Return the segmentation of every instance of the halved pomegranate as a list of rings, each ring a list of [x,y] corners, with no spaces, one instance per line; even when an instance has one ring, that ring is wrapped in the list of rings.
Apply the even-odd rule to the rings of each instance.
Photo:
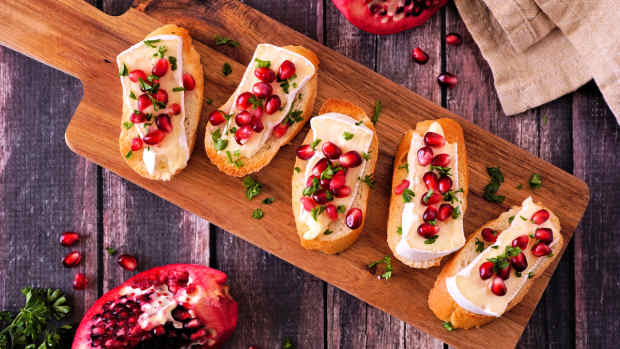
[[[331,0],[344,16],[354,25],[360,29],[375,34],[391,34],[400,32],[423,24],[443,6],[447,3],[447,0],[427,0],[423,1],[417,0]]]
[[[168,348],[218,348],[232,334],[237,322],[237,304],[231,297],[225,284],[227,276],[223,272],[203,266],[182,264],[174,264],[148,270],[133,277],[118,287],[108,292],[91,307],[82,320],[74,338],[72,349],[157,347]]]

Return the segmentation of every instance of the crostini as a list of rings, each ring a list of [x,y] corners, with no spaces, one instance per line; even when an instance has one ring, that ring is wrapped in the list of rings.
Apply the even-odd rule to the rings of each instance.
[[[199,55],[192,45],[192,39],[186,29],[171,24],[163,26],[148,34],[144,41],[138,43],[118,55],[117,60],[123,93],[123,104],[119,142],[121,155],[132,169],[142,176],[154,180],[169,180],[186,166],[195,143],[196,133],[201,113],[204,89],[203,71]]]
[[[317,75],[319,60],[313,52],[301,46],[288,46],[280,47],[269,44],[259,44],[256,49],[239,85],[233,94],[223,106],[210,113],[205,135],[205,146],[208,157],[220,170],[231,176],[243,176],[260,170],[274,158],[280,148],[291,140],[303,127],[311,115],[317,92]]]
[[[486,224],[469,236],[466,245],[443,268],[430,292],[428,300],[429,307],[439,319],[450,322],[453,328],[466,328],[479,327],[501,316],[515,306],[524,298],[535,279],[539,277],[558,255],[563,246],[560,222],[557,216],[547,208],[528,197],[520,206],[516,206]]]
[[[357,240],[363,228],[367,212],[367,203],[370,189],[374,184],[373,175],[378,156],[378,140],[373,123],[361,108],[346,101],[332,99],[327,101],[320,109],[319,114],[310,120],[311,128],[298,150],[292,181],[292,204],[297,230],[302,246],[307,249],[318,250],[330,254],[341,252]]]
[[[427,268],[439,265],[442,257],[454,252],[462,247],[465,242],[463,219],[467,205],[468,184],[467,159],[464,137],[461,126],[454,120],[442,118],[435,120],[429,120],[417,123],[415,130],[409,130],[401,141],[394,162],[392,189],[387,230],[387,242],[395,257],[408,266],[415,268]]]

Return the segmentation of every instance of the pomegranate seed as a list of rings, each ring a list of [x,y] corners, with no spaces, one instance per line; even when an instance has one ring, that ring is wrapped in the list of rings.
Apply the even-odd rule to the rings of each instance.
[[[253,132],[251,126],[245,125],[247,126],[240,127],[235,133],[234,137],[237,143],[241,145],[245,144],[247,141],[251,136]]]
[[[526,257],[524,253],[523,252],[519,254],[518,255],[511,258],[510,261],[512,265],[517,272],[521,272],[526,269],[528,265]]]
[[[485,280],[489,278],[493,275],[493,268],[494,264],[491,262],[487,261],[487,262],[482,263],[479,268],[479,273],[481,280]]]
[[[164,138],[165,137],[165,133],[158,129],[156,129],[148,132],[148,134],[144,136],[143,141],[148,145],[155,145],[160,143]]]
[[[190,73],[184,73],[182,78],[183,82],[183,86],[186,92],[187,91],[192,91],[195,87],[195,81],[193,77]]]
[[[338,213],[337,208],[336,206],[332,204],[328,204],[325,209],[326,211],[327,216],[332,220],[337,220],[338,218]]]
[[[427,189],[439,190],[438,189],[438,178],[436,174],[432,172],[426,172],[423,176],[423,181],[425,184]]]
[[[271,85],[267,83],[263,82],[258,82],[254,84],[252,88],[252,92],[259,98],[266,98],[272,95],[273,91],[273,89]]]
[[[245,111],[242,111],[236,115],[235,118],[235,122],[236,122],[238,126],[243,126],[250,125],[252,121],[252,116],[249,112]]]
[[[440,228],[436,225],[432,225],[428,223],[424,223],[419,226],[417,230],[418,234],[427,239],[432,237],[438,234]]]
[[[484,228],[481,233],[482,236],[485,241],[493,243],[496,242],[498,234],[497,231],[493,230],[489,228]]]
[[[522,250],[525,250],[527,247],[529,242],[529,238],[527,234],[523,234],[525,235],[518,236],[517,238],[513,239],[512,244],[511,242],[512,247],[518,247]]]
[[[181,108],[179,104],[178,103],[174,103],[170,105],[170,110],[173,115],[176,115],[180,114],[181,110]]]
[[[351,193],[351,189],[349,186],[345,185],[335,190],[334,194],[336,198],[341,198],[348,197]]]
[[[429,57],[421,48],[417,47],[412,50],[412,56],[413,60],[419,64],[424,64],[428,62],[429,58]]]
[[[245,110],[249,109],[252,105],[250,102],[251,98],[255,97],[252,93],[248,92],[244,92],[237,97],[236,104],[237,108],[241,110]]]
[[[501,277],[495,276],[492,281],[490,286],[491,290],[495,295],[499,296],[503,296],[505,295],[507,291],[506,286],[503,279]]]
[[[320,176],[312,175],[310,175],[307,180],[306,183],[306,187],[312,187],[314,179],[315,177],[318,181],[320,178]]]
[[[274,81],[276,76],[274,71],[266,67],[256,67],[254,71],[254,75],[261,81],[266,83],[270,83]]]
[[[223,112],[219,110],[215,110],[209,114],[209,119],[210,123],[214,126],[220,125],[222,123],[226,121],[225,117],[224,112]]]
[[[147,81],[147,77],[144,71],[140,70],[132,70],[129,74],[129,78],[132,82],[136,83],[140,81],[138,80],[141,79],[146,82]]]
[[[437,79],[440,86],[450,88],[454,88],[457,84],[458,80],[456,76],[450,73],[446,72],[439,75]]]
[[[156,336],[161,336],[165,334],[166,332],[165,328],[164,328],[161,324],[153,329],[153,334]]]
[[[346,182],[346,177],[343,171],[339,171],[339,172],[335,174],[332,178],[329,183],[329,189],[333,192],[342,187],[345,186]]]
[[[178,307],[174,309],[171,314],[172,316],[175,320],[183,322],[190,319],[192,317],[191,316],[188,311],[182,308]]]
[[[72,246],[79,241],[80,238],[78,233],[74,232],[63,232],[61,236],[60,241],[61,245],[67,247]]]
[[[253,108],[252,115],[256,118],[262,118],[264,109],[262,105],[258,105]]]
[[[295,64],[288,60],[285,60],[280,66],[278,72],[278,76],[279,80],[286,80],[292,77],[295,73],[296,69]]]
[[[347,168],[354,168],[358,166],[362,163],[362,159],[360,155],[357,151],[352,150],[342,154],[339,158],[339,164],[344,167]]]
[[[428,206],[430,207],[427,207],[423,214],[423,219],[425,222],[429,222],[434,220],[436,219],[438,214],[438,210],[434,207],[432,206]]]
[[[136,270],[137,266],[137,261],[135,257],[130,255],[124,254],[117,259],[118,264],[124,269],[129,271],[133,271]]]
[[[442,197],[442,195],[438,193],[433,191],[434,192],[429,191],[424,194],[421,199],[422,204],[426,205],[426,206],[435,204],[441,201]]]
[[[163,58],[160,58],[155,64],[152,70],[152,74],[157,76],[160,77],[164,76],[167,72],[169,67],[169,63],[167,59]]]
[[[453,207],[449,204],[445,203],[447,204],[442,204],[439,208],[437,217],[440,221],[444,221],[452,216],[453,211]]]
[[[310,145],[306,144],[298,147],[296,151],[297,157],[303,160],[307,160],[311,158],[315,153],[315,152]]]
[[[323,153],[327,158],[332,159],[336,159],[340,157],[342,153],[341,149],[335,144],[331,142],[326,142],[322,145],[321,149]]]
[[[281,101],[279,96],[275,95],[270,95],[272,96],[268,97],[265,103],[264,109],[267,114],[273,114],[279,110],[281,106]]]
[[[167,92],[163,89],[158,89],[156,93],[155,93],[153,97],[159,102],[165,105],[168,103],[168,96]]]
[[[543,209],[541,209],[533,214],[531,218],[531,219],[535,224],[539,225],[543,223],[548,220],[549,216],[549,212],[547,210]]]
[[[320,179],[319,184],[320,182],[320,187],[323,189],[328,189],[330,188],[330,184],[332,180],[324,178],[325,179]]]
[[[446,43],[449,45],[457,46],[461,44],[462,42],[462,38],[460,34],[454,33],[448,33],[446,36]]]
[[[433,152],[431,148],[427,146],[420,148],[417,153],[417,155],[418,161],[421,166],[426,166],[430,164],[433,158]]]
[[[317,191],[312,195],[312,199],[318,204],[323,205],[332,200],[334,199],[329,197],[332,194],[328,194],[328,192],[324,190],[319,190],[321,191]]]
[[[73,283],[73,288],[76,290],[81,290],[85,289],[86,285],[86,278],[84,273],[77,273],[74,278]]]
[[[152,103],[148,95],[147,94],[143,94],[138,97],[137,104],[138,111],[142,112],[143,111],[152,105]]]
[[[399,185],[395,187],[394,192],[397,195],[401,195],[404,191],[406,189],[409,187],[410,183],[408,180],[404,179]]]
[[[535,235],[535,238],[544,243],[548,245],[549,244],[553,241],[553,233],[551,229],[547,228],[538,228],[535,232],[534,237]]]
[[[135,124],[143,123],[146,119],[146,117],[144,113],[140,112],[133,112],[130,117],[130,121]]]
[[[445,145],[445,138],[441,135],[437,133],[433,132],[426,132],[424,136],[424,141],[425,145],[433,147],[441,147]]]
[[[65,267],[70,268],[77,266],[80,262],[82,258],[82,254],[77,251],[73,251],[69,253],[63,258],[62,263]]]
[[[362,223],[363,219],[363,215],[362,211],[358,208],[350,208],[346,214],[345,221],[346,225],[351,229],[356,229],[360,227]]]
[[[303,206],[306,211],[311,212],[312,210],[316,205],[316,203],[310,197],[304,196],[300,200]]]
[[[533,246],[532,250],[532,254],[537,257],[545,256],[552,252],[549,246],[542,242],[540,242]]]
[[[437,166],[446,167],[449,165],[450,161],[450,156],[447,154],[443,153],[436,156],[432,159],[432,165]]]
[[[510,277],[511,265],[509,264],[503,269],[499,270],[497,274],[504,280],[506,280]]]
[[[320,177],[323,171],[330,165],[330,161],[325,158],[323,158],[317,162],[313,168],[311,172],[311,174],[315,176]]]
[[[276,125],[273,130],[272,132],[275,138],[281,138],[286,132],[288,128],[288,123],[281,123],[277,125]]]
[[[131,148],[132,151],[137,151],[143,148],[143,142],[141,138],[140,137],[136,137],[132,139]]]
[[[259,118],[255,118],[257,117],[253,118],[252,124],[251,126],[253,131],[254,131],[257,133],[259,133],[263,131],[264,130],[264,126],[262,120]]]
[[[438,189],[440,193],[444,194],[448,192],[451,188],[453,183],[450,177],[446,176],[443,176],[439,179],[438,184]]]
[[[166,114],[160,114],[156,119],[155,121],[158,128],[159,129],[164,132],[168,133],[172,131],[173,127],[170,119],[168,115]]]

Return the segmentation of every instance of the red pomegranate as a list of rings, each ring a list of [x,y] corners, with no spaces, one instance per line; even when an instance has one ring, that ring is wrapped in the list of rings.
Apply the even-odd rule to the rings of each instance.
[[[254,117],[252,121],[251,127],[254,132],[259,133],[263,131],[264,129],[264,125],[261,119],[259,118]]]
[[[338,213],[337,208],[336,206],[332,204],[328,204],[325,209],[327,216],[332,220],[337,220],[338,218]]]
[[[313,199],[309,198],[311,197],[303,196],[300,200],[304,209],[305,210],[309,212],[316,206],[316,204]]]
[[[130,255],[124,254],[117,259],[118,264],[124,269],[130,271],[134,271],[137,269],[138,263],[135,257]]]
[[[159,102],[165,105],[168,103],[168,96],[167,91],[164,91],[166,90],[159,88],[156,93],[153,94],[153,97]]]
[[[248,109],[253,105],[250,103],[250,99],[255,97],[252,93],[248,92],[244,92],[239,95],[238,96],[236,100],[236,105],[239,110],[246,110]]]
[[[82,256],[80,252],[76,251],[73,251],[69,253],[63,258],[62,263],[65,267],[69,268],[73,268],[79,264],[82,258]]]
[[[438,189],[440,193],[444,194],[448,192],[452,187],[453,183],[450,177],[446,176],[443,176],[439,179],[438,184]]]
[[[443,154],[439,154],[432,159],[432,165],[437,166],[446,167],[448,166],[450,161],[450,157],[449,154],[441,153]]]
[[[434,207],[432,206],[428,206],[430,207],[427,207],[423,214],[423,219],[425,222],[429,222],[434,220],[436,219],[438,214],[438,210]]]
[[[138,83],[140,79],[141,79],[146,82],[147,81],[147,77],[145,72],[141,70],[137,69],[138,70],[132,70],[129,74],[129,78],[132,82],[137,83]]]
[[[351,190],[352,191],[350,187],[346,185],[336,189],[334,192],[335,197],[338,198],[342,198],[347,197],[351,194]]]
[[[85,289],[87,281],[84,273],[78,273],[75,275],[72,285],[73,283],[73,288],[76,290],[81,290]]]
[[[404,191],[406,189],[409,187],[410,183],[408,180],[404,179],[403,179],[401,183],[397,186],[396,186],[394,190],[394,194],[399,195],[401,195]]]
[[[131,150],[133,151],[137,151],[143,148],[143,142],[141,138],[139,137],[134,137],[132,140],[131,146]]]
[[[271,95],[266,101],[265,103],[264,110],[267,114],[273,114],[279,110],[281,106],[281,101],[279,96],[277,95]]]
[[[421,203],[424,205],[432,205],[440,202],[442,198],[442,195],[438,193],[433,191],[432,193],[429,191],[424,194],[421,199]]]
[[[280,123],[274,127],[272,132],[273,132],[274,137],[279,138],[281,138],[286,132],[288,128],[288,123]]]
[[[160,130],[166,133],[172,132],[173,126],[170,119],[170,117],[166,114],[160,114],[156,119],[155,121],[158,128]]]
[[[352,150],[342,154],[339,158],[339,164],[344,167],[347,168],[354,168],[358,166],[362,163],[362,159],[360,155],[357,151]]]
[[[158,144],[164,139],[165,135],[165,133],[158,129],[154,129],[156,130],[151,130],[146,136],[145,134],[143,141],[148,145],[154,145]]]
[[[498,271],[497,274],[499,276],[504,280],[506,280],[510,277],[511,265],[512,264],[508,264],[505,268]]]
[[[275,72],[272,70],[266,67],[256,67],[254,71],[254,75],[260,80],[263,82],[268,83],[272,83],[275,79]]]
[[[456,33],[448,33],[446,36],[446,44],[456,46],[460,45],[462,42],[462,38],[460,34]]]
[[[362,211],[358,208],[351,208],[346,214],[345,219],[345,223],[349,229],[355,229],[359,228],[362,224],[363,220],[363,215]]]
[[[142,112],[143,111],[152,105],[152,103],[148,95],[146,94],[142,94],[138,97],[137,104],[138,111]]]
[[[236,326],[238,314],[237,304],[231,297],[225,284],[227,276],[220,271],[199,265],[174,264],[148,270],[133,277],[118,287],[108,292],[91,307],[82,320],[75,334],[72,349],[156,347],[169,348],[219,348],[222,343],[230,337]],[[162,308],[160,304],[166,304],[167,308]]]
[[[320,205],[323,205],[334,199],[330,196],[326,190],[320,190],[315,192],[312,196],[312,198],[316,203]]]
[[[440,74],[437,78],[437,80],[440,86],[449,88],[453,88],[457,85],[458,81],[458,79],[454,74],[447,72]]]
[[[249,112],[245,111],[242,111],[235,116],[235,121],[238,126],[243,126],[250,125],[252,121],[252,116]]]
[[[543,242],[538,243],[532,247],[532,254],[537,257],[545,256],[551,253],[551,248]]]
[[[273,89],[271,85],[267,83],[263,82],[258,82],[254,84],[252,88],[252,92],[259,98],[266,98],[272,95]]]
[[[311,174],[315,176],[320,177],[323,171],[330,165],[330,161],[325,158],[323,158],[317,162],[313,168],[311,172]]]
[[[209,122],[214,126],[220,125],[222,123],[226,121],[225,115],[223,111],[217,110],[213,110],[209,115]]]
[[[241,145],[245,144],[247,141],[252,135],[253,131],[251,127],[252,126],[247,125],[246,126],[240,127],[235,133],[234,137],[236,142]]]
[[[169,106],[170,107],[170,111],[173,115],[177,115],[180,114],[181,110],[181,106],[177,103],[174,103]]]
[[[338,171],[332,178],[329,182],[329,189],[333,192],[337,191],[340,188],[346,185],[346,175],[345,175],[344,171]]]
[[[144,113],[138,111],[131,114],[130,119],[131,122],[135,124],[142,123],[146,120],[146,117]]]
[[[521,272],[525,270],[527,268],[528,264],[525,254],[523,252],[513,257],[510,260],[512,266],[517,272]]]
[[[440,228],[436,225],[432,225],[428,223],[422,223],[418,228],[417,230],[418,234],[427,239],[432,237],[438,234]]]

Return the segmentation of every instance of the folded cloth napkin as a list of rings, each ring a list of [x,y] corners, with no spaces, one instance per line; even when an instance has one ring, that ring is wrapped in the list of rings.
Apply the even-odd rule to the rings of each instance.
[[[593,78],[599,87],[608,105],[620,124],[620,28],[620,2],[616,0],[454,0],[462,18],[492,70],[499,99],[506,114],[516,114],[550,101],[575,90]]]

